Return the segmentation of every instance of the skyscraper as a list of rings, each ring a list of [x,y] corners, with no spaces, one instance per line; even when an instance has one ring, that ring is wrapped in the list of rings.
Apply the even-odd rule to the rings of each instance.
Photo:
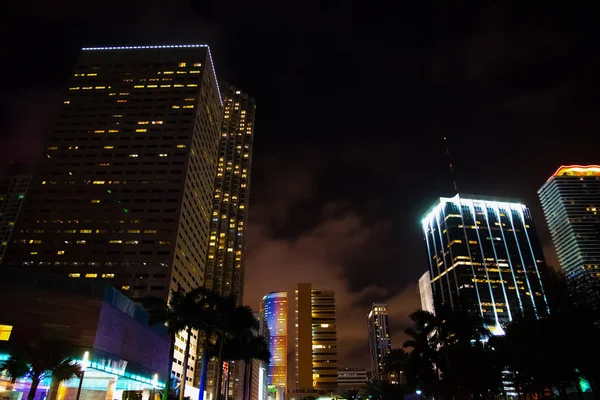
[[[204,286],[222,295],[234,295],[241,305],[243,294],[244,271],[246,242],[246,231],[250,186],[250,174],[252,158],[252,147],[256,105],[254,99],[231,85],[224,85],[222,95],[224,103],[224,113],[222,121],[215,188],[212,205],[212,216],[210,222],[210,241]]]
[[[224,104],[224,113],[222,117],[214,193],[212,197],[209,244],[204,283],[204,287],[223,296],[235,296],[238,305],[242,304],[243,296],[244,270],[246,246],[246,232],[250,186],[250,174],[252,158],[252,147],[256,105],[254,99],[231,85],[223,84],[222,89],[222,96]],[[238,399],[243,393],[241,385],[241,371],[233,361],[230,366],[232,379],[229,383],[229,395]],[[207,393],[213,393],[217,368],[216,363],[210,362],[207,377]],[[196,374],[198,379],[200,372],[200,360],[198,360]]]
[[[324,393],[337,391],[337,336],[335,306],[335,295],[333,291],[313,290],[311,283],[299,283],[296,292],[296,357],[297,391],[309,391],[314,390]]]
[[[222,104],[209,48],[205,45],[175,45],[83,48],[73,73],[55,129],[34,176],[5,259],[5,265],[46,268],[74,279],[104,279],[134,300],[150,295],[167,298],[170,289],[182,288],[187,290],[204,284],[205,263],[208,253],[210,217],[218,157]],[[173,371],[179,378],[182,374],[183,351],[175,351]],[[194,367],[189,367],[187,382],[192,380]],[[195,339],[189,355],[195,360]],[[184,348],[183,342],[178,342],[177,348]],[[183,331],[178,339],[185,338]]]
[[[31,180],[31,175],[25,174],[14,174],[4,187],[0,188],[0,264],[1,264],[13,231],[14,227]]]
[[[268,383],[269,381],[267,363],[260,360],[255,359],[251,361],[251,369],[250,396],[250,400],[267,400],[268,394]],[[270,343],[270,333],[265,316],[262,312],[255,312],[254,314],[259,323],[259,329],[256,335],[263,337],[266,343]]]
[[[363,368],[351,367],[349,368],[342,368],[338,369],[338,391],[342,392],[346,390],[362,390],[368,381],[368,376],[367,371]]]
[[[421,277],[418,282],[420,296],[421,302],[421,309],[435,314],[435,311],[433,295],[431,283],[431,276],[429,271],[426,271]]]
[[[577,165],[560,167],[538,191],[542,206],[557,253],[559,261],[570,283],[583,292],[589,300],[589,304],[597,307],[600,302],[600,165],[581,166]]]
[[[263,314],[270,333],[270,340],[269,347],[271,354],[271,362],[269,366],[269,385],[274,386],[274,390],[278,395],[287,390],[287,346],[288,301],[287,292],[273,292],[264,296],[261,305],[261,313]]]
[[[383,370],[385,361],[391,350],[391,341],[389,333],[389,327],[387,309],[387,304],[380,304],[374,303],[368,315],[368,337],[370,353],[372,380],[378,381],[383,379]]]
[[[451,198],[440,198],[423,219],[422,224],[427,246],[434,302],[436,311],[441,304],[455,309],[460,308],[480,315],[495,333],[501,333],[501,324],[510,321],[517,314],[530,309],[540,316],[548,312],[540,273],[546,266],[541,248],[529,209],[521,203],[481,197],[457,195]]]

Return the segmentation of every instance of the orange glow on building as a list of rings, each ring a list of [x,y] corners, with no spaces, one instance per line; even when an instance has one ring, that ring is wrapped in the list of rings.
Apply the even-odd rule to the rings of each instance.
[[[588,166],[580,165],[567,165],[559,167],[557,170],[548,180],[555,176],[600,176],[600,165],[586,165]]]

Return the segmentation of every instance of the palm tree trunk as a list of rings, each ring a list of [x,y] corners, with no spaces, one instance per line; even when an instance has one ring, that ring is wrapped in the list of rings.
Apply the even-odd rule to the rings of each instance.
[[[243,384],[243,395],[242,400],[247,400],[248,396],[247,384],[248,372],[248,365],[245,361],[244,367]]]
[[[40,381],[39,376],[35,376],[31,378],[33,380],[32,381],[28,395],[28,400],[34,400],[36,395],[37,389],[39,385]]]
[[[185,386],[187,378],[187,371],[190,345],[191,337],[191,328],[188,327],[187,332],[187,336],[183,365],[183,370],[181,382],[180,387],[179,400],[183,400],[185,390]]]
[[[168,367],[165,385],[162,398],[164,400],[168,400],[168,395],[170,391],[171,386],[173,361],[174,357],[175,347],[176,334],[172,333],[170,336],[170,341],[171,339],[169,354]]]
[[[207,337],[203,345],[201,358],[201,373],[199,385],[199,400],[204,400],[204,392],[206,389],[207,372],[208,366],[208,339]]]
[[[48,400],[56,400],[58,392],[61,382],[56,379],[52,378],[51,385],[48,392],[47,399]]]
[[[215,390],[215,395],[214,400],[220,400],[221,389],[222,383],[223,358],[224,335],[220,333],[219,338],[219,350],[217,364],[217,376]]]

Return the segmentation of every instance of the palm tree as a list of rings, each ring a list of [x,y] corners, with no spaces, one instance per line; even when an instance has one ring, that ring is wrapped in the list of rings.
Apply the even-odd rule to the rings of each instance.
[[[52,381],[48,396],[48,400],[55,400],[58,393],[58,389],[61,383],[72,379],[76,377],[82,378],[82,374],[81,365],[74,363],[72,359],[67,358],[51,370]]]
[[[171,343],[168,374],[165,389],[163,393],[163,400],[167,400],[172,376],[172,361],[175,349],[175,340],[178,333],[184,331],[187,335],[185,350],[184,354],[183,371],[180,387],[179,400],[183,399],[187,377],[188,361],[192,329],[198,329],[202,324],[203,312],[207,307],[206,301],[209,296],[208,292],[203,288],[197,288],[186,293],[180,286],[177,290],[172,290],[168,301],[154,297],[150,297],[143,300],[143,304],[150,314],[149,324],[164,323],[167,327],[171,339]]]
[[[357,397],[359,393],[359,391],[355,389],[347,389],[340,393],[339,396],[340,398],[348,400],[355,400]]]
[[[6,371],[13,384],[20,378],[28,378],[32,381],[28,395],[28,400],[34,400],[40,382],[45,378],[53,374],[53,386],[56,379],[57,384],[64,380],[70,379],[76,376],[81,376],[81,367],[68,357],[64,346],[56,343],[44,342],[32,342],[22,347],[14,349],[9,359],[0,365],[0,370]]]
[[[386,373],[394,372],[398,374],[398,377],[400,377],[401,373],[406,371],[408,366],[409,360],[409,354],[403,349],[395,348],[397,349],[392,349],[385,359],[384,362],[383,372]]]
[[[232,297],[221,298],[220,305],[220,312],[215,314],[215,319],[210,328],[216,335],[218,343],[217,374],[215,395],[215,399],[219,398],[222,381],[222,367],[224,360],[224,349],[228,342],[232,342],[249,334],[254,331],[258,331],[258,321],[255,319],[251,309],[246,306],[235,306],[235,299]]]
[[[269,364],[271,355],[267,343],[264,337],[258,335],[254,332],[247,332],[228,341],[224,350],[224,358],[228,360],[239,361],[244,361],[243,388],[243,400],[248,400],[250,393],[250,387],[252,379],[252,360],[258,360]]]
[[[415,327],[406,328],[405,333],[411,338],[403,343],[403,348],[412,348],[408,360],[408,377],[414,385],[418,385],[421,390],[428,396],[433,394],[436,388],[439,376],[439,371],[435,372],[439,368],[440,360],[438,350],[440,345],[439,336],[439,321],[434,314],[422,310],[418,310],[409,315]]]

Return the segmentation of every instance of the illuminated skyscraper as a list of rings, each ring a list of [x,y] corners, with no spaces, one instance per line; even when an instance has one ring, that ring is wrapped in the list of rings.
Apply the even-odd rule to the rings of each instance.
[[[29,185],[31,179],[31,175],[25,174],[14,174],[4,187],[0,188],[0,264],[1,264],[11,236]]]
[[[250,186],[250,174],[252,158],[252,147],[256,105],[254,99],[233,86],[225,84],[222,87],[222,96],[224,104],[224,114],[222,119],[215,187],[212,199],[211,212],[209,246],[204,283],[205,288],[224,296],[235,296],[238,305],[242,304],[243,296],[244,270],[246,245],[246,232]],[[229,395],[238,399],[243,393],[241,385],[241,371],[233,361],[230,366],[232,376],[236,377],[229,382]],[[213,393],[217,368],[216,364],[211,362],[208,369],[207,378],[208,393]],[[201,369],[197,368],[197,378]]]
[[[337,388],[337,371],[338,367],[335,304],[335,295],[333,291],[313,290],[311,283],[299,283],[296,292],[296,372],[297,391],[304,391],[316,390],[323,393],[335,392]]]
[[[233,294],[241,305],[243,294],[244,270],[246,243],[246,229],[248,212],[250,185],[250,175],[252,159],[252,147],[256,105],[254,99],[231,85],[223,85],[224,114],[222,121],[215,189],[212,206],[212,215],[210,225],[210,241],[204,286],[209,289],[226,296]]]
[[[271,362],[269,366],[269,384],[275,387],[274,389],[278,394],[287,390],[287,350],[288,336],[287,332],[288,314],[288,298],[286,292],[273,292],[264,296],[261,305],[261,313],[263,314],[270,333],[270,341],[269,346],[271,354]]]
[[[548,309],[540,276],[546,266],[535,228],[528,208],[521,203],[476,197],[464,197],[457,195],[451,198],[441,198],[424,218],[422,224],[427,246],[434,302],[436,311],[441,304],[455,309],[460,308],[480,315],[492,330],[501,334],[501,324],[510,321],[517,314],[529,309],[539,315],[547,313]]]
[[[5,265],[46,268],[74,279],[96,279],[108,282],[135,300],[149,295],[167,298],[170,289],[182,288],[187,290],[204,284],[205,261],[208,255],[210,217],[219,150],[222,104],[209,48],[204,45],[83,48],[69,84],[55,129],[33,178],[5,258]],[[183,351],[175,351],[173,369],[178,378],[182,375]],[[192,342],[191,360],[195,360],[195,338]],[[187,374],[187,383],[194,377],[192,366]],[[181,341],[176,348],[185,348]]]
[[[421,309],[435,314],[435,309],[434,305],[433,294],[431,284],[431,276],[429,271],[426,271],[421,277],[418,282],[421,302]]]
[[[382,380],[385,361],[391,350],[391,341],[389,333],[389,327],[387,309],[387,304],[373,304],[371,310],[368,315],[368,337],[371,361],[371,371],[373,380]]]
[[[559,261],[570,283],[587,295],[590,305],[598,306],[600,301],[600,165],[580,166],[561,166],[538,191],[542,206],[558,256]]]

